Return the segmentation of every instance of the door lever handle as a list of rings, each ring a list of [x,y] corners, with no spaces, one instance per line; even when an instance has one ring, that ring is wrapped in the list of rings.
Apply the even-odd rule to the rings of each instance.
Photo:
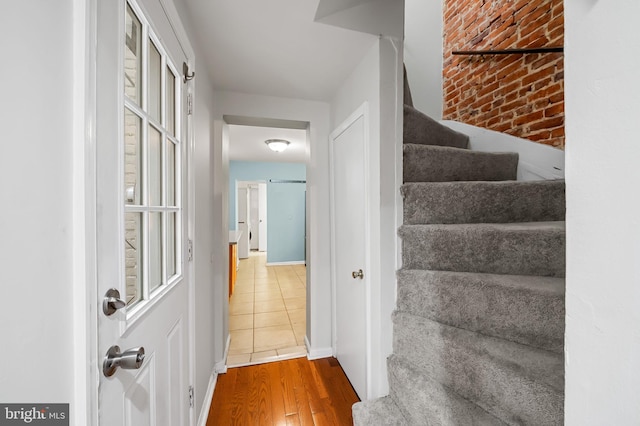
[[[119,366],[124,369],[138,369],[142,366],[145,356],[145,352],[144,347],[133,348],[121,353],[119,346],[115,345],[108,350],[103,362],[103,374],[107,377],[113,376]]]
[[[358,278],[363,279],[364,275],[362,268],[357,271],[353,271],[352,274],[353,279],[357,279]]]
[[[107,291],[103,300],[103,311],[106,316],[110,316],[118,310],[126,306],[126,303],[120,299],[120,294],[118,290],[114,288],[112,288]]]

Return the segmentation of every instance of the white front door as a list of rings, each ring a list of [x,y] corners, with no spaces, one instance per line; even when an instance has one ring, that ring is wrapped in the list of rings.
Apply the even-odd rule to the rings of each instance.
[[[367,293],[368,278],[366,269],[367,255],[367,184],[365,172],[366,150],[366,133],[364,109],[361,109],[335,131],[331,134],[332,186],[333,193],[332,230],[332,241],[334,268],[333,272],[335,289],[335,344],[336,356],[355,390],[361,399],[367,399]]]
[[[98,293],[96,312],[98,319],[98,352],[96,361],[99,372],[98,394],[99,424],[103,426],[173,426],[188,425],[190,416],[188,323],[187,212],[186,168],[187,150],[186,87],[181,76],[183,62],[187,62],[159,0],[124,1],[98,1],[96,162]]]

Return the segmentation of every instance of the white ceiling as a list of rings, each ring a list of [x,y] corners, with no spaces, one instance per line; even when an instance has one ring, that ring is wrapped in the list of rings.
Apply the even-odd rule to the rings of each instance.
[[[339,86],[352,71],[375,40],[375,36],[313,22],[319,0],[175,0],[183,2],[189,13],[200,46],[204,50],[197,59],[206,63],[215,89],[265,95],[313,100],[330,101]],[[363,0],[350,0],[355,5]]]
[[[306,130],[286,129],[267,127],[244,126],[238,125],[229,125],[229,159],[239,161],[257,161],[280,162],[306,162]],[[285,151],[278,153],[271,151],[264,142],[266,139],[282,139],[289,140],[291,143]]]

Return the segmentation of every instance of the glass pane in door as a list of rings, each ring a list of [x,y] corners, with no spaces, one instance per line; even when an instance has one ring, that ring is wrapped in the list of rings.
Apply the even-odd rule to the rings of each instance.
[[[148,283],[149,287],[149,292],[151,292],[162,284],[162,232],[161,213],[155,212],[149,214],[149,261],[148,265],[149,271],[149,279]]]
[[[124,181],[125,203],[135,205],[141,205],[141,187],[142,183],[141,178],[141,149],[142,145],[141,124],[141,118],[125,107],[124,129],[125,135],[124,139],[125,147],[124,170]]]
[[[154,127],[150,125],[148,129],[148,174],[149,206],[160,206],[162,201],[161,198],[161,192],[162,186],[161,182],[162,160],[162,140],[161,133]]]
[[[127,4],[125,30],[125,56],[124,60],[125,82],[125,93],[131,100],[140,106],[141,92],[141,72],[142,68],[141,64],[142,54],[141,44],[142,38],[142,25],[129,5]]]
[[[126,303],[130,306],[142,299],[142,250],[141,219],[142,213],[125,213],[125,270],[126,292]]]
[[[171,206],[176,206],[176,181],[175,183],[176,175],[176,163],[175,165],[176,157],[176,145],[172,141],[168,140],[167,143],[167,159],[166,163],[167,177],[167,198],[166,205]]]
[[[176,256],[176,240],[177,242],[176,233],[176,213],[167,213],[167,251],[166,255],[167,263],[167,275],[169,278],[176,274],[176,265],[177,261]]]
[[[170,135],[175,136],[175,77],[170,68],[168,66],[166,69],[166,121],[165,126],[167,130]]]
[[[158,50],[152,41],[149,39],[149,61],[148,65],[149,73],[148,97],[149,101],[147,111],[152,118],[160,122],[161,106],[161,56]]]

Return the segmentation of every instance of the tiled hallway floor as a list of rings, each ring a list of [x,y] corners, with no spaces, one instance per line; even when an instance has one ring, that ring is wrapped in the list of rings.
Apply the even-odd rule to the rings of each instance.
[[[306,269],[304,265],[278,266],[266,266],[266,253],[252,252],[249,258],[240,261],[235,289],[230,301],[229,310],[229,326],[231,338],[227,362],[227,367],[232,367],[307,355],[304,341],[306,326]]]

